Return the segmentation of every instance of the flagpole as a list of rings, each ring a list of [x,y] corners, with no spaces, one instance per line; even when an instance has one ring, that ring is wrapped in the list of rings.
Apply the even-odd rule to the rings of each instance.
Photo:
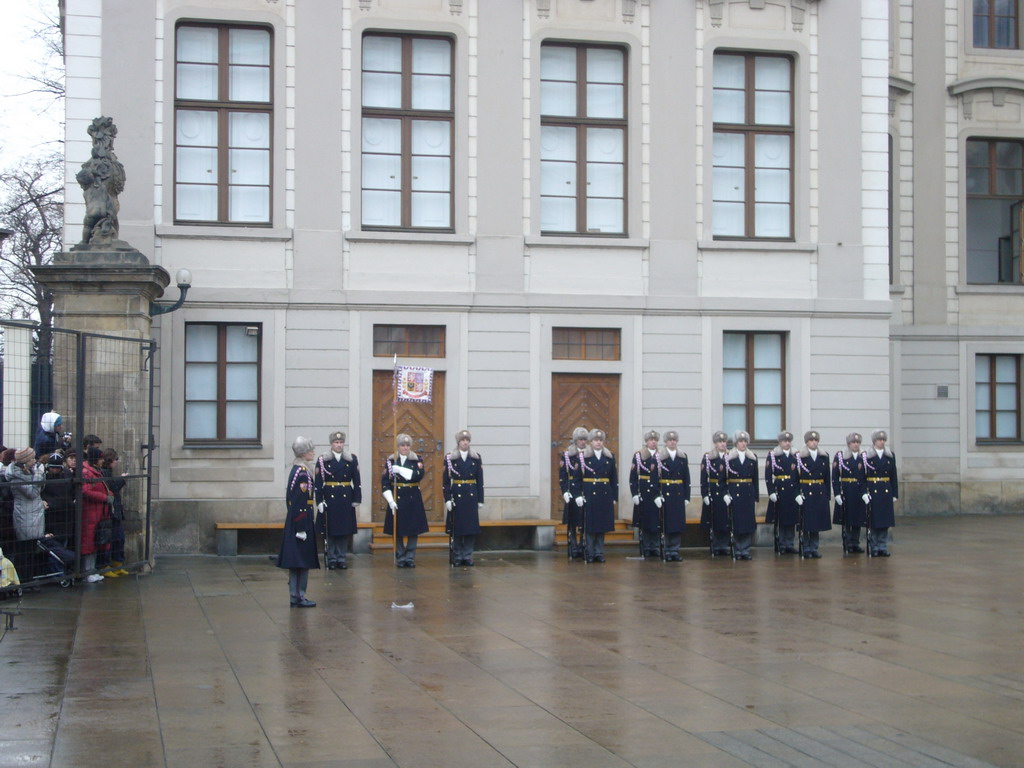
[[[397,405],[398,397],[398,377],[397,354],[393,355],[393,401],[392,405],[393,425],[394,454],[396,462],[398,459]],[[395,501],[395,508],[392,513],[393,519],[392,552],[394,562],[397,558],[397,534],[398,522],[397,517],[398,511],[398,507],[397,503],[398,499],[396,474],[392,472],[391,483],[392,481],[392,495]]]

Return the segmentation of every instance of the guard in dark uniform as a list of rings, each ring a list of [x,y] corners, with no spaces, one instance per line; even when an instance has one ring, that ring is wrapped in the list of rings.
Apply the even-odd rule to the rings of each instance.
[[[780,554],[795,554],[795,529],[800,517],[796,498],[799,494],[799,479],[797,475],[796,455],[792,448],[793,434],[787,430],[778,434],[778,446],[768,453],[765,464],[764,477],[769,500],[767,508],[766,522],[775,524],[776,542],[776,551]]]
[[[853,432],[846,436],[847,450],[837,451],[833,458],[832,467],[832,483],[834,498],[833,523],[841,525],[843,541],[844,553],[863,553],[864,549],[860,545],[860,533],[867,520],[867,505],[865,499],[869,500],[863,456],[860,449],[862,437],[859,433]]]
[[[661,538],[662,534],[661,511],[663,504],[660,491],[659,472],[657,457],[657,447],[660,436],[658,432],[651,430],[644,434],[645,446],[634,454],[631,462],[629,480],[633,504],[633,525],[640,529],[641,551],[644,558],[661,558]]]
[[[351,538],[357,531],[356,507],[361,503],[361,483],[357,457],[345,449],[345,432],[337,431],[329,435],[331,452],[320,456],[316,462],[314,489],[319,514],[317,522],[319,532],[325,536],[325,557],[328,569],[347,569],[347,555]]]
[[[733,437],[734,447],[728,454],[726,462],[726,482],[727,492],[723,499],[730,508],[734,540],[734,555],[737,560],[751,560],[750,552],[756,525],[756,507],[759,497],[760,475],[757,456],[748,447],[750,438],[746,431],[738,430]]]
[[[800,485],[800,493],[796,498],[796,503],[802,507],[803,521],[801,539],[803,557],[817,559],[821,557],[819,550],[819,536],[821,531],[831,530],[830,502],[831,498],[830,467],[828,453],[819,449],[820,434],[813,430],[804,434],[805,447],[797,455],[797,467]]]
[[[590,444],[581,455],[581,474],[585,512],[584,518],[586,542],[585,547],[586,562],[605,562],[604,551],[604,540],[606,532],[614,530],[615,516],[615,507],[618,497],[618,484],[615,458],[604,446],[605,432],[599,429],[593,429],[589,434]]]
[[[584,500],[579,458],[588,445],[589,431],[582,426],[573,430],[573,442],[561,456],[559,463],[559,482],[565,505],[563,511],[562,523],[567,525],[567,534],[568,554],[571,559],[584,559],[584,551],[581,528],[584,514],[583,510]]]
[[[894,502],[898,497],[898,477],[895,457],[892,451],[886,447],[887,433],[883,430],[877,430],[872,435],[873,448],[863,454],[869,498],[867,543],[869,554],[873,556],[889,557],[888,542],[888,530],[895,524],[894,511]]]
[[[397,452],[387,457],[381,479],[382,494],[389,505],[385,518],[384,533],[395,537],[395,561],[397,567],[415,568],[415,552],[419,535],[428,531],[429,527],[420,491],[419,484],[425,473],[423,462],[411,449],[412,439],[408,434],[399,434],[396,441],[398,446]],[[397,515],[397,527],[394,521]]]
[[[731,550],[731,533],[728,507],[724,499],[727,493],[726,480],[726,465],[728,438],[724,431],[716,431],[713,435],[713,448],[704,454],[701,463],[701,492],[703,503],[701,518],[701,524],[710,528],[711,550],[713,556],[729,555]]]
[[[471,449],[471,433],[467,430],[461,430],[456,434],[457,450],[446,454],[443,478],[443,490],[447,515],[446,524],[451,536],[453,566],[473,566],[474,537],[480,533],[479,508],[484,504],[484,485],[482,461],[478,453]]]
[[[276,565],[289,570],[289,589],[291,606],[299,607],[313,607],[317,604],[306,597],[305,591],[308,583],[308,573],[310,569],[319,569],[315,528],[314,478],[307,465],[315,459],[315,449],[311,440],[300,436],[295,439],[292,446],[295,458],[288,477],[286,488],[286,505],[287,511],[283,529],[282,541]]]
[[[660,483],[665,541],[665,561],[678,562],[682,560],[680,552],[682,537],[686,524],[686,505],[690,502],[691,486],[690,474],[687,455],[678,450],[678,433],[674,430],[668,430],[664,437],[664,447],[657,452],[658,474]]]

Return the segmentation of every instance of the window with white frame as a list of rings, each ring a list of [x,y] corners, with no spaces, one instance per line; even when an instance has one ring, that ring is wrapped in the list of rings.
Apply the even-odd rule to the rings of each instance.
[[[257,324],[209,323],[187,323],[185,335],[185,442],[190,443],[215,442],[253,443],[260,440],[260,413],[261,391],[260,363],[261,355],[261,326]]]
[[[177,222],[246,225],[267,225],[271,224],[272,72],[271,31],[261,27],[187,23],[178,25],[176,32],[174,203],[174,218]]]
[[[1021,356],[1010,354],[977,354],[975,360],[975,394],[976,442],[1018,442],[1021,437]]]
[[[540,226],[542,234],[622,235],[626,233],[626,163],[627,159],[626,52],[620,47],[565,43],[544,43],[541,48],[540,83],[541,107],[540,178]]]
[[[713,58],[713,117],[712,234],[715,239],[764,239],[787,240],[793,238],[793,149],[794,145],[793,92],[793,59],[788,55],[744,52],[719,52]]]
[[[785,333],[727,332],[723,334],[723,427],[728,434],[741,429],[749,432],[753,442],[774,442],[785,423]]]
[[[410,35],[374,33],[364,35],[362,42],[362,143],[361,222],[365,229],[453,230],[454,225],[452,195],[454,183],[454,47],[450,38]]]

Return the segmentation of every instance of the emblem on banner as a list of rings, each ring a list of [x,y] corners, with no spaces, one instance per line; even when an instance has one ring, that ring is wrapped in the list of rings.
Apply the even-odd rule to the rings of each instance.
[[[396,390],[397,400],[405,402],[431,402],[433,374],[433,369],[421,367],[400,366],[396,369],[397,385]]]

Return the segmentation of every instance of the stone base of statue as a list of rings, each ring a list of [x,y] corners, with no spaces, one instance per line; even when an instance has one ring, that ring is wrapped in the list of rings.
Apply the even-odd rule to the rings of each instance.
[[[122,241],[114,241],[102,246],[77,246],[70,251],[56,254],[51,264],[32,268],[37,280],[54,294],[54,325],[65,329],[148,339],[152,333],[151,302],[161,297],[171,278],[163,267],[152,265],[143,254]]]

